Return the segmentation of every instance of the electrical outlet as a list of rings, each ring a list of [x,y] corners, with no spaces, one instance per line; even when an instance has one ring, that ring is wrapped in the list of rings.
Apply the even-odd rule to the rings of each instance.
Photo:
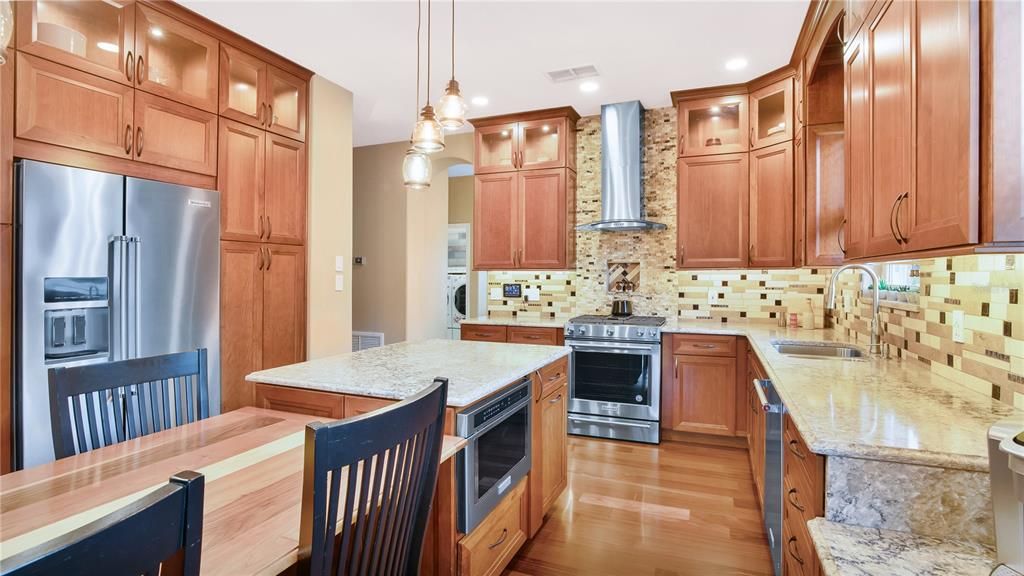
[[[952,337],[955,343],[965,343],[964,324],[964,311],[960,310],[954,310],[951,315],[952,331]]]
[[[344,290],[344,274],[336,274],[335,279],[335,290],[339,292]]]
[[[848,295],[843,295],[843,308],[846,309],[851,309],[853,306],[853,300],[852,296],[847,294]]]
[[[335,261],[335,272],[344,272],[344,265],[345,257],[341,256],[336,256]]]
[[[717,304],[719,301],[719,293],[712,288],[708,293],[708,304]]]

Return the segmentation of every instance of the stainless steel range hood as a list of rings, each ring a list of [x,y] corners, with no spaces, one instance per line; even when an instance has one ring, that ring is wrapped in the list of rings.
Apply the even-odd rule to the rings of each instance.
[[[642,163],[644,109],[639,101],[603,105],[601,111],[602,174],[601,181],[601,220],[576,227],[578,231],[637,231],[665,229],[667,225],[646,220]]]

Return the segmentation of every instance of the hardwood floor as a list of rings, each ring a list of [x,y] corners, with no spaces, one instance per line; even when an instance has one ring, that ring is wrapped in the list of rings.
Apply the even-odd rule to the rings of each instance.
[[[569,441],[569,484],[536,537],[524,546],[503,576],[649,575],[654,576],[771,575],[768,543],[762,525],[746,449],[723,442],[712,444],[673,441],[654,446],[570,436]]]

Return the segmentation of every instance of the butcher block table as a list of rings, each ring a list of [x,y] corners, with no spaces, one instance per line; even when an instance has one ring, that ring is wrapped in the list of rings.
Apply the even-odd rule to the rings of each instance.
[[[205,475],[202,573],[211,575],[276,574],[297,563],[304,452],[305,425],[323,418],[247,407],[191,424],[0,477],[0,562],[12,555],[66,533],[122,507],[161,486],[178,471],[193,470]],[[463,438],[444,436],[441,461],[447,460],[466,445]]]

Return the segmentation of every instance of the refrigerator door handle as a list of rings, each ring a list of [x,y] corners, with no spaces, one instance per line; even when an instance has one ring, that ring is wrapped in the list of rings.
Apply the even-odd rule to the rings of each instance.
[[[125,302],[126,306],[126,358],[139,358],[140,310],[139,296],[140,292],[139,253],[141,246],[141,238],[134,236],[125,238],[126,254],[125,260],[127,272],[125,276],[127,289],[125,290],[126,298]]]
[[[127,236],[109,236],[108,245],[109,319],[110,325],[110,361],[116,361],[126,359],[127,318],[126,313],[126,244]]]

